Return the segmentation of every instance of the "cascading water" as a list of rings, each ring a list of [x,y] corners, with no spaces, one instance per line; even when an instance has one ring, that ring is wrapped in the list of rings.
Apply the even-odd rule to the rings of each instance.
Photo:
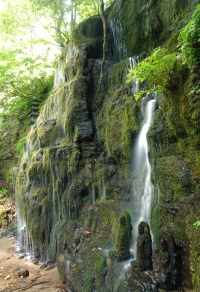
[[[134,76],[134,78],[132,80],[132,93],[135,94],[138,92],[139,92],[140,88],[140,86],[139,82],[136,78],[136,76]],[[135,68],[137,64],[139,61],[139,57],[137,56],[136,58],[132,57],[129,57],[129,65],[130,69]]]
[[[144,122],[134,149],[133,163],[134,167],[134,175],[133,188],[134,196],[136,200],[136,204],[138,213],[138,218],[137,222],[134,227],[134,239],[136,242],[138,224],[142,221],[144,221],[150,225],[150,213],[151,203],[153,196],[153,186],[151,182],[151,167],[149,162],[148,153],[147,133],[151,125],[156,102],[156,93],[148,94],[143,100],[143,114]]]
[[[19,248],[19,256],[25,256],[29,258],[30,257],[33,255],[33,251],[34,247],[33,248],[33,243],[28,232],[27,227],[25,222],[20,215],[18,211],[18,240],[17,244]]]

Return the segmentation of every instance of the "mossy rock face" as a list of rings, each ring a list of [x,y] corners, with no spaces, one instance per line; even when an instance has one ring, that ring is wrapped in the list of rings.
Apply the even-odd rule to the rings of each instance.
[[[78,27],[78,30],[81,36],[90,38],[91,37],[98,37],[102,35],[103,33],[103,26],[101,18],[97,16],[96,17],[94,16],[80,23]]]
[[[109,91],[107,97],[104,102],[103,107],[97,119],[97,125],[99,133],[100,138],[105,144],[108,151],[109,155],[114,157],[116,161],[121,160],[129,161],[131,154],[131,146],[133,138],[135,137],[137,133],[139,128],[138,126],[141,119],[141,114],[139,108],[139,104],[135,100],[133,96],[129,95],[129,87],[124,84],[127,71],[127,62],[123,61],[116,65],[112,66],[109,72],[108,79],[109,87]],[[115,119],[117,115],[118,119]]]
[[[40,178],[42,172],[43,166],[42,162],[41,161],[37,161],[37,162],[32,163],[27,172],[30,179],[33,180],[31,179],[35,180]]]
[[[124,57],[133,56],[143,53],[144,56],[154,48],[162,44],[182,27],[184,26],[181,20],[190,18],[191,14],[185,11],[192,11],[199,2],[195,0],[186,0],[173,2],[169,0],[164,0],[161,4],[158,0],[147,3],[143,0],[137,1],[127,0],[125,1],[115,1],[109,14],[107,20],[113,35],[114,35],[115,45],[118,51],[119,59],[123,59]]]
[[[41,124],[38,130],[38,136],[40,140],[41,144],[41,147],[45,147],[50,145],[54,142],[56,141],[59,136],[59,129],[56,125],[56,121],[54,120],[47,120],[42,126]]]
[[[193,188],[194,183],[192,179],[192,173],[190,169],[188,169],[187,165],[177,157],[175,156],[169,156],[164,158],[160,158],[157,162],[157,169],[159,173],[158,180],[158,182],[163,193],[165,193],[165,197],[166,201],[168,196],[169,201],[170,200],[190,195],[194,190],[194,186]]]
[[[181,98],[181,115],[183,119],[183,122],[186,128],[187,132],[187,134],[192,136],[194,137],[200,133],[199,119],[200,115],[199,110],[198,110],[200,105],[199,96],[199,92],[200,88],[198,76],[198,68],[197,68],[193,70],[192,74],[189,74],[188,79],[185,85],[185,89],[183,94]]]
[[[84,47],[87,55],[88,60],[89,59],[94,58],[98,58],[102,57],[102,51],[103,31],[103,27],[101,18],[98,16],[94,17],[91,17],[81,23],[80,24],[73,32],[72,38],[74,42],[75,45],[79,48],[80,48]]]
[[[198,241],[199,235],[199,229],[194,227],[193,223],[199,220],[199,205],[196,210],[186,216],[186,232],[189,239],[189,255],[190,263],[187,263],[188,265],[190,276],[190,280],[192,275],[192,283],[195,289],[198,289],[194,291],[197,291],[200,286],[200,273],[199,266],[200,268],[199,245],[199,239]]]

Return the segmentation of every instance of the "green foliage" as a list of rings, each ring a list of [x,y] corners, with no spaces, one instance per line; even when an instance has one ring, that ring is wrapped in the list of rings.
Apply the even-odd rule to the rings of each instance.
[[[93,15],[99,14],[99,4],[100,6],[99,0],[74,0],[70,1],[58,0],[53,1],[43,0],[36,0],[32,1],[36,14],[39,11],[43,12],[45,10],[47,14],[51,16],[51,21],[50,28],[54,30],[51,34],[58,44],[62,47],[64,47],[66,43],[69,39],[73,29],[74,29],[78,22],[80,22]],[[108,7],[114,1],[110,0],[105,2],[105,7]],[[49,25],[45,26],[48,30]]]
[[[9,191],[5,188],[4,188],[0,190],[0,194],[2,195],[6,195],[8,192]]]
[[[83,292],[87,292],[92,291],[92,278],[91,271],[87,270],[84,272],[83,281],[83,285],[82,289],[83,287]]]
[[[200,221],[195,221],[197,222],[193,223],[193,225],[197,230],[200,226]]]
[[[3,2],[0,12],[0,24],[1,28],[0,35],[1,39],[0,48],[0,92],[3,92],[3,100],[10,102],[13,98],[24,97],[29,98],[35,96],[41,96],[46,89],[46,85],[50,77],[54,73],[55,61],[55,57],[59,52],[55,42],[44,27],[47,22],[50,22],[50,16],[43,9],[43,13],[35,13],[34,8],[30,0],[10,0]]]
[[[12,183],[14,183],[14,175],[13,171],[14,165],[12,165],[9,171],[9,181]]]
[[[169,81],[170,76],[173,72],[174,65],[176,60],[176,53],[168,54],[166,49],[165,48],[157,47],[149,57],[145,59],[141,62],[137,64],[137,66],[131,69],[127,76],[128,78],[127,83],[131,82],[133,78],[135,78],[139,81],[142,82],[146,82],[147,89],[139,92],[135,95],[136,101],[144,92],[153,90],[160,91],[164,90],[165,87]]]
[[[188,68],[192,68],[195,66],[200,64],[200,4],[198,4],[194,13],[193,14],[192,18],[188,23],[182,30],[179,35],[179,39],[178,37],[181,52],[181,56],[184,64],[185,63],[190,67]]]
[[[190,269],[192,278],[192,282],[194,291],[198,291],[200,286],[200,256],[199,252],[200,248],[199,233],[199,229],[195,228],[191,228],[191,225],[192,227],[194,221],[199,217],[199,214],[198,209],[196,210],[193,209],[193,212],[189,212],[189,213],[186,218],[186,230],[187,236],[189,240],[189,253],[190,251],[189,257]]]
[[[16,150],[17,154],[22,154],[23,145],[26,139],[26,135],[25,137],[21,138],[18,142],[16,146]]]

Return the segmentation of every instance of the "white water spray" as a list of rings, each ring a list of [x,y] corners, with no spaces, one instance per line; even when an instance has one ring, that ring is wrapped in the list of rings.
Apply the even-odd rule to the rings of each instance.
[[[150,215],[151,201],[153,197],[153,186],[151,182],[151,167],[149,161],[148,155],[148,151],[147,134],[152,122],[153,113],[155,108],[156,100],[152,99],[147,102],[145,101],[150,97],[155,98],[155,92],[154,94],[146,96],[143,101],[144,107],[144,122],[141,130],[135,147],[134,158],[133,162],[134,164],[134,176],[133,185],[134,197],[135,197],[139,215],[138,218],[139,218],[134,227],[134,240],[136,243],[138,225],[142,221],[144,221],[150,225]]]

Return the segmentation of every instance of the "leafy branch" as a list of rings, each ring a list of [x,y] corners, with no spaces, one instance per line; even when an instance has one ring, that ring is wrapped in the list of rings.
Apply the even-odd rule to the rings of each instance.
[[[195,11],[192,16],[192,18],[188,23],[182,30],[179,35],[179,45],[181,53],[180,55],[182,58],[183,64],[187,64],[189,68],[192,68],[196,66],[196,65],[200,65],[200,5],[199,3],[196,7]]]
[[[144,83],[145,81],[146,86],[146,90],[139,91],[135,96],[137,100],[144,92],[153,90],[160,91],[164,90],[166,86],[170,81],[170,77],[173,72],[174,65],[176,60],[176,53],[168,54],[167,55],[167,50],[164,48],[159,47],[154,50],[152,54],[141,62],[136,65],[136,67],[132,68],[129,72],[127,76],[127,83],[130,83],[134,78],[138,80],[139,82]]]

